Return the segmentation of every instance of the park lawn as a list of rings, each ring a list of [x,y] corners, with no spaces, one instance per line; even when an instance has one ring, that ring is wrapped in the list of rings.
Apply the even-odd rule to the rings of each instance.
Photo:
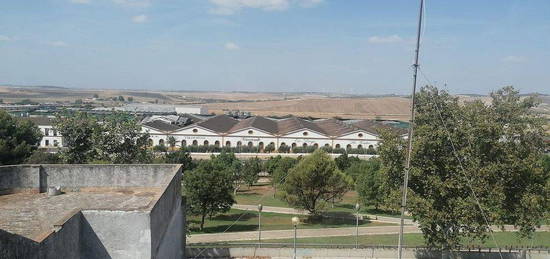
[[[198,230],[200,222],[200,217],[196,216],[187,216],[188,222],[192,234],[207,233],[235,232],[242,231],[254,231],[258,229],[258,212],[254,211],[248,211],[232,209],[227,213],[221,214],[214,217],[211,220],[207,218],[205,222],[204,230],[202,232]],[[345,213],[329,213],[330,218],[325,218],[308,223],[307,216],[299,215],[301,221],[300,228],[325,228],[348,227],[355,226],[355,220],[352,215]],[[262,230],[277,230],[292,229],[291,218],[297,215],[262,212]],[[389,223],[373,222],[367,221],[360,222],[360,226],[385,226],[396,225]],[[234,222],[235,224],[231,226]]]
[[[256,184],[249,188],[245,187],[236,194],[235,199],[237,204],[248,205],[258,205],[260,202],[263,206],[284,207],[290,207],[287,203],[274,197],[275,190],[273,188],[269,183],[262,183],[260,184]],[[354,191],[350,191],[344,195],[341,201],[335,203],[333,207],[326,208],[328,212],[340,212],[355,213],[355,205],[358,199],[358,194]],[[400,217],[400,215],[381,210],[377,210],[373,207],[360,208],[360,213],[366,213],[380,216],[395,217]],[[405,217],[411,220],[411,217],[407,216]]]
[[[516,232],[495,232],[494,235],[495,239],[500,247],[503,248],[507,246],[520,247],[524,246],[537,247],[548,247],[550,244],[550,232],[536,232],[534,235],[534,239],[520,238]],[[359,236],[359,244],[362,245],[375,246],[379,245],[390,246],[397,246],[398,235],[394,234],[389,234],[387,235],[367,235]],[[299,238],[298,238],[296,243],[311,244],[355,244],[355,236],[340,236],[338,237]],[[424,239],[421,233],[416,234],[404,234],[404,244],[407,246],[425,246]],[[490,236],[485,242],[478,240],[472,240],[464,239],[462,244],[465,246],[469,246],[489,248],[495,248],[497,247]],[[293,243],[293,239],[271,239],[269,240],[262,240],[263,243],[270,243],[289,244]],[[237,241],[236,243],[249,243],[252,241]]]

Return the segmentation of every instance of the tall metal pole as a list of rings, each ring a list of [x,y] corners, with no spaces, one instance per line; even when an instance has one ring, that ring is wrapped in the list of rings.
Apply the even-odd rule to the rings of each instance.
[[[296,247],[297,231],[297,225],[294,225],[294,259],[296,259],[297,254],[296,251]]]
[[[402,259],[403,234],[404,226],[404,217],[407,200],[407,194],[409,173],[410,169],[412,148],[414,128],[415,110],[415,97],[417,82],[417,76],[419,64],[419,58],[420,42],[422,23],[424,3],[424,0],[420,0],[420,6],[418,24],[416,45],[415,54],[415,62],[413,66],[414,70],[413,79],[413,85],[411,99],[411,118],[409,126],[408,137],[408,148],[405,171],[402,194],[401,210],[400,223],[400,227],[398,245],[398,258]]]
[[[358,246],[359,231],[358,227],[359,221],[359,211],[360,207],[359,203],[356,203],[355,207],[356,211],[356,242],[355,247],[357,250]]]
[[[258,229],[259,231],[258,236],[258,240],[259,248],[261,248],[261,216],[262,208],[263,208],[262,204],[259,204],[258,207],[259,214],[258,217]]]

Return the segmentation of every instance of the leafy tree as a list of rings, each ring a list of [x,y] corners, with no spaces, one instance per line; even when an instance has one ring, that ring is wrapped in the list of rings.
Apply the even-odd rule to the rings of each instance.
[[[168,151],[167,147],[163,144],[158,144],[160,145],[157,145],[153,147],[153,151],[157,152],[164,153]]]
[[[290,170],[296,165],[298,161],[296,159],[289,157],[282,157],[278,162],[273,172],[272,180],[272,184],[275,188],[276,187],[280,185],[285,183],[284,182]]]
[[[327,202],[331,200],[340,199],[347,191],[351,189],[353,182],[351,178],[340,171],[337,167],[334,161],[327,153],[319,149],[312,154],[304,158],[294,167],[290,171],[282,188],[282,196],[291,206],[304,209],[314,215],[318,215],[324,208]]]
[[[462,237],[485,239],[490,231],[489,225],[498,225],[510,224],[518,227],[521,235],[529,235],[541,222],[550,205],[550,194],[548,188],[549,174],[543,170],[540,161],[544,146],[543,141],[544,131],[542,127],[544,121],[532,113],[531,108],[536,105],[533,98],[520,98],[517,91],[509,86],[491,94],[492,100],[491,105],[486,105],[480,101],[460,104],[458,99],[434,87],[425,87],[418,93],[416,106],[417,116],[410,174],[410,197],[408,209],[419,224],[428,246],[449,249],[458,246]],[[405,149],[402,141],[385,135],[379,151],[383,166],[384,185],[398,190],[402,178]]]
[[[147,163],[151,161],[152,157],[147,149],[149,137],[148,133],[141,133],[141,127],[137,121],[133,117],[123,113],[114,113],[104,118],[94,132],[93,137],[94,148],[97,155],[96,159],[110,161],[115,164],[134,163]]]
[[[83,103],[82,99],[76,99],[74,103],[79,105]]]
[[[128,102],[133,102],[134,100],[134,98],[130,96],[130,97],[127,98]]]
[[[242,169],[243,171],[243,179],[246,184],[250,187],[259,180],[259,174],[262,170],[262,163],[260,159],[256,157],[249,159],[245,161]]]
[[[243,183],[245,182],[244,172],[242,169],[242,165],[241,161],[237,159],[233,153],[221,152],[218,156],[212,155],[211,160],[213,164],[218,170],[222,170],[227,171],[232,175],[232,182],[234,186],[233,190],[235,194]]]
[[[0,110],[0,165],[18,164],[26,160],[37,148],[42,136],[37,126],[28,120],[19,120],[14,118],[5,111]]]
[[[278,152],[281,153],[289,153],[290,151],[290,146],[286,145],[281,145],[280,147],[279,145]]]
[[[117,100],[121,102],[124,102],[125,100],[126,99],[122,96],[118,96]]]
[[[274,157],[270,157],[265,163],[264,166],[265,171],[271,176],[273,176],[273,174],[278,165],[279,161],[282,159],[281,155],[278,155]]]
[[[269,153],[270,153],[274,151],[275,151],[275,145],[270,143],[271,144],[269,144],[264,148],[264,152]]]
[[[167,139],[167,143],[168,143],[172,151],[173,149],[174,151],[175,145],[176,147],[176,142],[177,142],[174,136],[169,136]]]
[[[204,160],[199,163],[198,167],[193,170],[185,172],[183,183],[183,190],[186,201],[189,207],[188,213],[201,216],[200,230],[203,230],[206,216],[213,216],[219,213],[227,212],[235,202],[231,193],[233,191],[232,180],[233,176],[231,170],[220,168],[214,160]]]
[[[375,158],[371,158],[371,159],[354,164],[345,172],[350,175],[356,179],[356,190],[359,196],[361,203],[367,206],[374,206],[377,210],[384,201],[384,193],[382,185],[382,178],[380,170],[380,161]]]
[[[360,160],[359,158],[352,156],[354,157],[349,157],[347,152],[344,152],[342,155],[338,156],[335,160],[337,166],[339,170],[344,171],[352,165],[352,163],[359,162]]]
[[[183,147],[181,147],[178,151],[165,154],[164,161],[165,163],[182,164],[183,166],[183,171],[191,170],[194,168],[194,164],[190,154],[188,150]]]
[[[92,136],[99,126],[95,118],[89,117],[87,113],[82,113],[78,113],[62,117],[58,116],[54,124],[55,128],[61,133],[66,148],[61,151],[60,155],[64,163],[77,164],[86,163],[94,157],[94,152]]]
[[[55,153],[50,153],[39,150],[35,150],[32,154],[25,162],[27,164],[57,164],[62,163],[62,161],[59,155]]]

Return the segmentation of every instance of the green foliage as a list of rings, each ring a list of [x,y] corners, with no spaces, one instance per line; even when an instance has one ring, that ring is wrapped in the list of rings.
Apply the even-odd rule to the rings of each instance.
[[[100,121],[96,118],[84,113],[77,113],[70,116],[58,117],[56,121],[55,126],[63,136],[66,149],[62,150],[61,157],[65,163],[85,163],[97,160],[120,164],[125,163],[149,163],[153,158],[147,149],[149,135],[141,132],[141,127],[133,117],[123,113],[115,113],[107,116]]]
[[[28,120],[19,120],[14,118],[5,111],[0,110],[0,165],[18,164],[26,160],[37,148],[42,136],[37,126]]]
[[[134,101],[133,96],[132,98],[131,96],[127,98],[128,102],[133,102]]]
[[[182,164],[183,166],[183,171],[191,170],[194,168],[194,164],[190,154],[183,146],[180,150],[174,152],[170,152],[165,155],[164,158],[164,162],[167,163],[178,164]]]
[[[243,180],[249,187],[251,186],[259,180],[259,174],[262,170],[262,163],[260,159],[256,157],[254,157],[246,160],[242,168],[243,172]]]
[[[264,148],[264,152],[269,153],[274,152],[276,148],[275,149],[275,145],[270,143],[271,144],[269,144]]]
[[[272,179],[272,185],[276,187],[283,184],[290,170],[297,164],[298,160],[290,157],[283,157],[278,163],[273,172]]]
[[[157,145],[153,147],[153,151],[158,152],[164,153],[168,151],[167,147],[163,144],[159,144],[161,145]]]
[[[344,153],[336,158],[335,157],[335,162],[339,170],[344,171],[346,170],[354,163],[360,162],[360,159],[356,157],[353,156],[351,157],[348,156],[348,153],[344,152]]]
[[[199,163],[198,167],[190,171],[184,172],[183,187],[183,191],[188,207],[188,213],[192,215],[200,215],[201,219],[200,230],[203,230],[205,218],[207,216],[213,217],[218,213],[228,212],[235,202],[231,193],[233,189],[232,183],[233,173],[229,167],[219,167],[225,158],[219,159],[213,159],[211,160],[204,160]]]
[[[22,99],[22,100],[16,103],[16,104],[25,105],[36,105],[40,103],[33,101],[30,99]]]
[[[341,198],[353,186],[353,180],[338,169],[335,163],[327,153],[321,150],[317,150],[311,155],[305,157],[295,166],[291,169],[282,188],[282,196],[291,206],[304,209],[314,215],[318,215],[329,201]]]
[[[268,158],[264,165],[265,171],[271,176],[273,176],[273,174],[279,163],[282,158],[282,156],[280,155],[278,155],[274,157],[270,157],[269,160]]]
[[[281,145],[280,147],[279,145],[278,152],[281,153],[289,153],[290,151],[290,146],[286,145]]]
[[[383,180],[380,169],[380,160],[376,158],[371,158],[371,159],[357,163],[355,163],[346,170],[346,173],[356,179],[356,190],[359,196],[361,203],[366,206],[374,206],[377,211],[384,200]]]
[[[167,138],[167,142],[172,149],[175,148],[177,140],[176,142],[176,140],[174,136],[170,136]]]
[[[125,100],[123,96],[118,96],[117,101],[124,102]]]
[[[238,189],[239,189],[241,184],[245,183],[245,175],[242,169],[242,164],[240,160],[236,158],[236,156],[232,153],[224,152],[222,151],[218,156],[212,155],[211,158],[212,164],[219,170],[223,170],[228,172],[232,177],[230,182],[234,185],[234,190],[235,194]]]
[[[522,235],[530,235],[543,220],[544,214],[549,210],[550,198],[548,187],[549,174],[543,170],[540,161],[544,146],[543,141],[544,131],[542,127],[544,121],[532,113],[531,108],[536,105],[534,98],[521,98],[513,88],[507,87],[491,94],[492,104],[486,105],[480,101],[460,104],[457,99],[434,87],[424,87],[418,94],[415,108],[417,112],[410,176],[410,201],[407,207],[419,224],[428,246],[446,249],[456,247],[462,237],[485,239],[489,231],[488,225],[499,225],[510,224],[518,227]],[[383,136],[383,143],[379,149],[385,188],[394,194],[402,182],[403,167],[406,149],[403,140],[387,134]]]
[[[25,160],[25,164],[57,164],[62,163],[62,161],[60,157],[57,153],[49,153],[41,150],[37,150],[32,153],[32,155]]]

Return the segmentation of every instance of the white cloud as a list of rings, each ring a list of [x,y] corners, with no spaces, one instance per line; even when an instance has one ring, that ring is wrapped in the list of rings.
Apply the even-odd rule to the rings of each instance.
[[[5,41],[5,42],[9,41],[13,41],[15,39],[13,38],[8,36],[2,35],[0,35],[0,42]]]
[[[228,42],[224,45],[225,49],[230,50],[238,50],[241,48],[238,45],[232,42]]]
[[[72,3],[79,4],[87,4],[91,3],[91,0],[68,0]]]
[[[148,16],[143,14],[141,15],[139,15],[132,17],[132,22],[137,23],[144,23],[148,21]]]
[[[131,7],[139,7],[143,8],[148,7],[151,5],[151,0],[113,0],[114,3],[122,6]]]
[[[62,41],[49,41],[51,42],[47,42],[48,45],[56,47],[65,47],[69,45],[66,42]]]
[[[391,35],[389,36],[373,36],[368,38],[368,42],[370,43],[377,44],[396,43],[403,42],[404,40],[400,36],[396,35]]]
[[[215,7],[209,11],[213,14],[224,15],[232,15],[238,13],[241,9],[248,8],[252,8],[264,10],[269,11],[280,11],[288,9],[292,4],[297,4],[303,7],[312,7],[324,1],[325,0],[209,0]]]
[[[522,63],[527,61],[527,58],[523,56],[519,56],[509,55],[511,56],[507,56],[501,59],[502,62],[511,63]]]

